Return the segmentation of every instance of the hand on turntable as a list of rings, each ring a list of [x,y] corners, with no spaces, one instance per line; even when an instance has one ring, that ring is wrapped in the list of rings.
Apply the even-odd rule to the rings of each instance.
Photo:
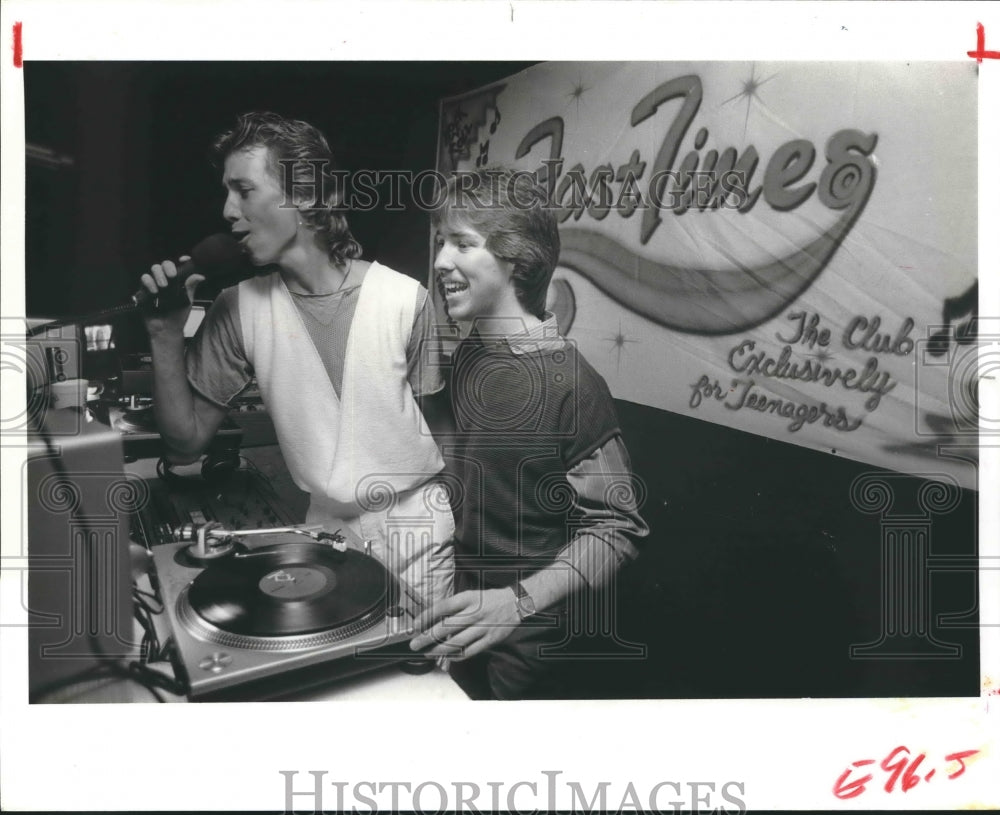
[[[491,648],[506,639],[521,623],[511,589],[504,588],[464,591],[437,603],[417,620],[416,628],[420,633],[410,641],[411,650],[420,651],[433,645],[424,655],[431,657],[447,657],[455,661],[472,657]]]

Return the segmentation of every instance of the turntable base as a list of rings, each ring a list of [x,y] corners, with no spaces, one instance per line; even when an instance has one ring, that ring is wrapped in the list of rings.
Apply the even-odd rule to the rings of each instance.
[[[175,642],[175,671],[186,684],[191,701],[246,701],[282,698],[331,681],[414,657],[408,646],[421,603],[379,561],[351,547],[343,553],[326,544],[303,543],[300,536],[280,533],[255,537],[242,553],[201,568],[184,555],[188,542],[156,546],[152,553],[161,594]],[[348,540],[358,548],[361,541]]]

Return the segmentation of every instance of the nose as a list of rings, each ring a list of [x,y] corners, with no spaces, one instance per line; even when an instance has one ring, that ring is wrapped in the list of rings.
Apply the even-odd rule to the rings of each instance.
[[[434,270],[440,274],[443,274],[450,270],[454,267],[451,250],[445,242],[438,250],[434,262]]]
[[[235,223],[240,218],[240,211],[234,191],[230,191],[227,195],[223,210],[223,215],[224,219],[231,223]]]

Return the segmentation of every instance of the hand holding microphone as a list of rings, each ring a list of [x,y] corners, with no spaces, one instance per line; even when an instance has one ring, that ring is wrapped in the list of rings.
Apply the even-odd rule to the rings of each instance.
[[[143,309],[150,329],[165,327],[164,322],[175,328],[182,328],[197,287],[208,276],[212,277],[241,279],[249,276],[250,269],[240,246],[230,235],[216,234],[200,242],[193,250],[191,256],[182,256],[177,263],[168,260],[152,266],[150,272],[141,276],[142,287],[133,296],[134,303]]]
[[[191,261],[190,256],[180,256],[176,264],[168,259],[152,266],[150,272],[141,277],[142,288],[134,297],[139,305],[148,311],[160,314],[165,314],[171,311],[181,309],[193,301],[196,288],[205,278]]]
[[[163,315],[170,314],[170,323],[176,322],[176,316],[183,313],[185,321],[195,286],[207,276],[217,278],[222,287],[232,285],[255,274],[239,243],[231,235],[220,233],[201,241],[193,250],[190,258],[182,258],[180,267],[168,262],[154,266],[151,273],[142,277],[143,286],[126,303],[96,312],[40,323],[27,330],[26,336],[30,338],[62,326],[92,324],[115,319],[141,308],[146,316],[147,328],[151,331],[164,327]],[[191,280],[190,287],[182,285]]]

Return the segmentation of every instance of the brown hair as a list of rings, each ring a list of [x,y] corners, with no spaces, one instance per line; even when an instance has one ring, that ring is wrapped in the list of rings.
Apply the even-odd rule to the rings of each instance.
[[[294,186],[316,185],[326,194],[311,205],[299,208],[301,217],[325,242],[328,254],[335,263],[342,265],[350,258],[361,258],[362,248],[351,233],[343,209],[338,202],[339,192],[335,180],[333,155],[325,138],[317,128],[304,121],[288,119],[271,112],[250,112],[239,116],[235,127],[218,136],[213,145],[213,156],[218,166],[232,153],[262,146],[268,148],[270,168],[274,176],[283,184],[287,200],[294,200]]]

